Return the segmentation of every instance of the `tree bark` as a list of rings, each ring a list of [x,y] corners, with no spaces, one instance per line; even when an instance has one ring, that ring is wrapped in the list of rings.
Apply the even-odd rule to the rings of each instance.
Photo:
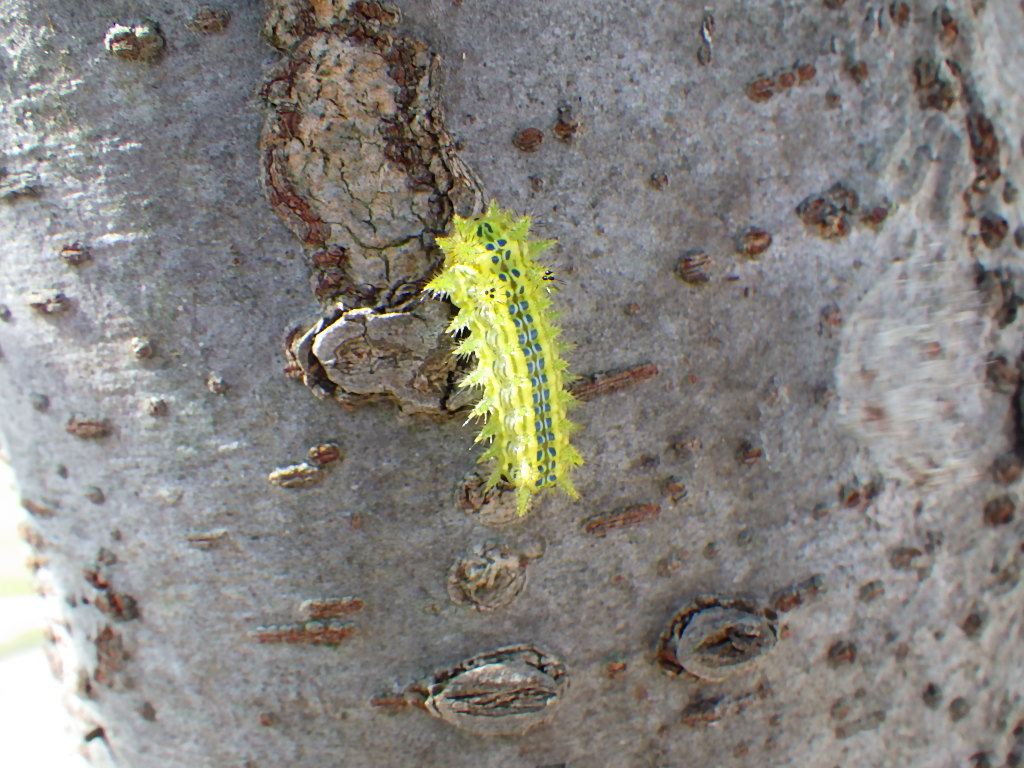
[[[1023,451],[1019,400],[1022,101],[1024,7],[1014,2],[580,3],[406,0],[397,15],[373,3],[277,0],[204,9],[102,2],[2,0],[0,167],[0,430],[20,486],[40,586],[55,608],[50,653],[94,763],[130,766],[736,766],[1017,766],[1024,759],[1023,524],[1016,506]],[[449,307],[416,293],[440,261],[433,239],[488,200],[532,218],[536,236],[559,240],[549,254],[578,398],[579,501],[547,493],[526,518],[502,517],[503,500],[472,486],[476,449],[443,330]]]

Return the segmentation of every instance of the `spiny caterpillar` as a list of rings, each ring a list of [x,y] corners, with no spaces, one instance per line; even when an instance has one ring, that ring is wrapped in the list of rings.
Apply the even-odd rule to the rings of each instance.
[[[554,276],[536,262],[534,257],[554,242],[528,239],[530,222],[528,216],[518,220],[492,203],[484,216],[472,220],[455,215],[452,235],[436,239],[445,254],[443,271],[423,289],[438,297],[448,296],[460,310],[447,329],[452,334],[470,333],[456,345],[455,355],[477,357],[477,367],[461,381],[460,387],[482,389],[480,398],[469,417],[484,417],[485,423],[475,442],[490,440],[490,445],[479,460],[496,462],[487,483],[488,489],[504,481],[516,486],[518,514],[525,515],[534,492],[558,485],[574,498],[579,497],[567,474],[583,461],[569,443],[569,435],[578,428],[565,415],[575,401],[564,388],[566,364],[559,353],[568,346],[556,340],[560,331],[554,324],[557,314],[549,308],[548,289]]]

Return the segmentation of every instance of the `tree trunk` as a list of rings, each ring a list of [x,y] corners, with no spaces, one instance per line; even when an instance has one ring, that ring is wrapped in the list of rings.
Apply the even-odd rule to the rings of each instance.
[[[1019,417],[1021,204],[1023,7],[1008,0],[670,3],[402,2],[400,15],[374,3],[312,0],[224,3],[213,9],[59,0],[1,0],[2,82],[0,425],[27,511],[39,582],[58,614],[50,648],[93,762],[132,766],[751,766],[1016,766],[1024,759],[1024,652],[1020,584],[1024,526],[1015,507],[1024,444]],[[535,236],[559,240],[548,254],[577,397],[578,501],[544,492],[525,518],[509,515],[508,492],[484,494],[473,474],[477,449],[444,328],[451,308],[418,292],[441,260],[433,240],[488,200],[532,219]]]

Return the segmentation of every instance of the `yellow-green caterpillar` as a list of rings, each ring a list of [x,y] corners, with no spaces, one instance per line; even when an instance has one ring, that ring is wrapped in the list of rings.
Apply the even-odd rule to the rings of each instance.
[[[559,333],[547,293],[552,274],[538,264],[534,258],[554,241],[529,240],[529,217],[515,218],[492,203],[484,216],[472,220],[455,216],[452,235],[437,240],[445,255],[443,270],[423,289],[438,297],[448,296],[460,310],[448,327],[449,334],[469,333],[456,347],[455,353],[462,356],[476,355],[477,366],[459,385],[481,389],[481,397],[469,416],[482,416],[486,421],[476,441],[491,441],[480,462],[495,460],[487,487],[506,481],[516,487],[518,514],[526,514],[533,494],[543,488],[559,486],[574,498],[579,497],[568,475],[582,460],[568,441],[576,426],[567,419],[567,410],[576,402],[564,388],[566,364],[559,354],[568,346],[557,340]]]

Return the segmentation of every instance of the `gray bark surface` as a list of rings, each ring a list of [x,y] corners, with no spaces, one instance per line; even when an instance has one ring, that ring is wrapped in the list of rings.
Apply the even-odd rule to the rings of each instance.
[[[384,399],[341,407],[284,376],[286,335],[322,315],[310,286],[309,250],[271,209],[261,185],[261,84],[281,57],[262,37],[263,6],[229,1],[230,24],[210,35],[188,25],[197,9],[173,4],[0,0],[0,212],[0,431],[22,492],[41,590],[53,604],[52,656],[94,763],[127,766],[692,766],[1015,766],[1024,758],[1024,522],[1016,506],[1022,441],[1019,412],[1021,206],[1024,8],[1011,0],[889,3],[861,2],[581,3],[407,0],[397,29],[441,55],[447,130],[490,199],[532,219],[537,236],[559,239],[550,255],[572,371],[583,376],[653,363],[659,374],[577,407],[580,501],[544,495],[529,517],[498,528],[458,501],[479,450],[462,415],[416,414]],[[558,659],[557,705],[546,720],[520,735],[480,735],[431,716],[410,686],[482,653],[523,644]],[[666,674],[656,654],[677,613],[699,597],[768,612],[755,631],[766,646],[719,683]],[[447,583],[455,562],[513,562],[509,590],[478,611]],[[154,61],[121,61],[103,48],[109,27],[155,21],[167,46]],[[308,447],[334,441],[344,454],[307,487],[282,487],[267,481],[273,470],[305,461]],[[344,597],[337,617],[321,619],[305,601]],[[526,127],[543,131],[541,146],[526,153],[511,140]],[[765,252],[737,244],[752,226],[772,235]],[[566,105],[580,127],[564,142],[553,126]],[[74,242],[92,258],[74,267]],[[334,630],[337,646],[310,642]],[[533,685],[534,667],[514,666]]]

